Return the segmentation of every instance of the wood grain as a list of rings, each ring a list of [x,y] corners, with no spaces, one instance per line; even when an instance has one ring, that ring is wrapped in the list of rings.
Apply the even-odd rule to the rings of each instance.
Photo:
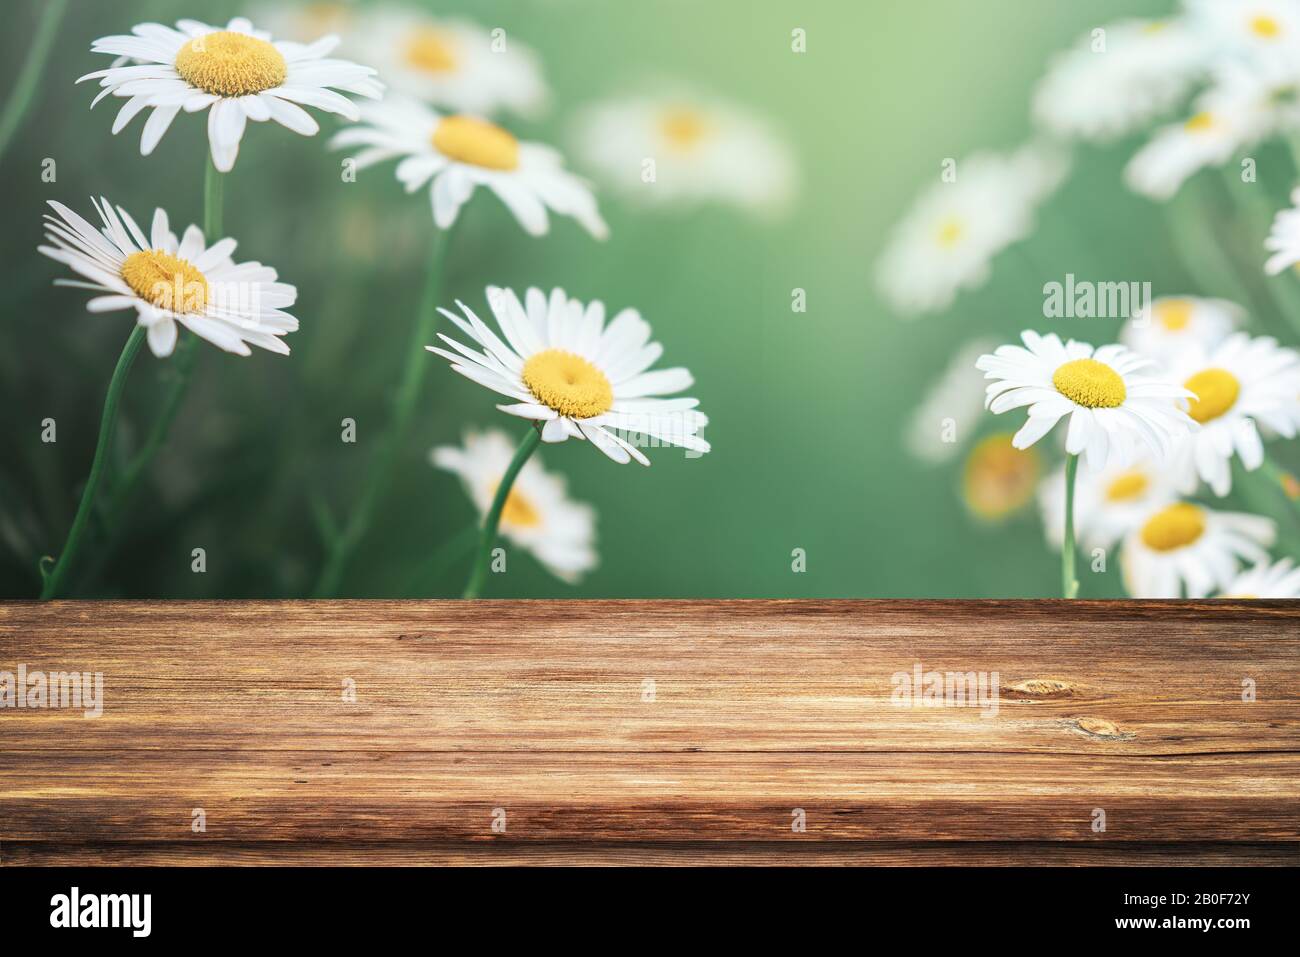
[[[73,710],[0,709],[0,862],[295,861],[338,863],[330,846],[347,841],[367,862],[492,863],[724,861],[763,863],[891,862],[1068,863],[1179,861],[1295,863],[1300,849],[1300,606],[1294,603],[894,602],[244,602],[0,604],[0,669],[103,672],[104,714],[92,720]],[[923,670],[999,673],[997,714],[975,707],[901,707],[891,699],[892,677],[920,665]],[[190,830],[195,808],[204,809],[206,832]],[[806,832],[790,828],[796,807],[807,817]],[[1091,829],[1097,808],[1106,811],[1106,832]],[[1256,701],[1242,701],[1246,680],[1254,683]],[[491,828],[501,810],[506,831]]]

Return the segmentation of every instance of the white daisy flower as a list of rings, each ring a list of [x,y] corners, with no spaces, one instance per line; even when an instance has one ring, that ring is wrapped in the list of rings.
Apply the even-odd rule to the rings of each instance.
[[[1086,465],[1099,471],[1113,461],[1122,464],[1131,461],[1136,444],[1141,441],[1158,458],[1163,459],[1176,441],[1195,425],[1176,402],[1190,393],[1168,381],[1136,374],[1154,363],[1116,344],[1094,349],[1091,345],[1071,340],[1063,344],[1056,334],[1041,336],[1029,330],[1022,333],[1023,346],[1001,345],[993,354],[982,356],[975,365],[994,381],[987,387],[986,405],[996,414],[1028,406],[1028,420],[1014,438],[1015,448],[1028,448],[1040,439],[1063,417],[1070,417],[1065,449],[1069,455],[1086,455]]]
[[[1237,576],[1223,591],[1219,598],[1251,600],[1262,599],[1300,599],[1300,568],[1296,567],[1291,559],[1283,559],[1271,564],[1261,563]]]
[[[428,183],[435,223],[442,229],[449,228],[478,185],[490,189],[504,203],[527,233],[537,237],[549,232],[548,210],[575,218],[594,238],[605,239],[609,234],[589,185],[564,169],[560,153],[542,144],[520,141],[503,128],[480,118],[462,114],[443,115],[411,99],[394,99],[366,108],[363,118],[367,125],[345,128],[332,139],[332,147],[366,146],[354,159],[358,169],[401,156],[395,175],[411,193]]]
[[[796,189],[796,163],[788,144],[761,118],[737,105],[686,91],[676,93],[638,96],[609,100],[586,108],[575,125],[575,147],[589,169],[626,197],[650,205],[691,205],[717,201],[763,213],[779,212],[790,204]]]
[[[1241,322],[1245,314],[1243,308],[1227,300],[1187,296],[1167,296],[1154,299],[1147,308],[1141,309],[1127,321],[1120,334],[1120,342],[1135,352],[1163,362],[1170,360],[1186,349],[1196,347],[1213,348],[1225,339]]]
[[[276,270],[257,262],[236,263],[231,257],[237,241],[226,237],[208,246],[199,227],[190,225],[179,240],[170,229],[166,212],[157,208],[147,237],[123,208],[91,199],[104,226],[97,228],[67,207],[55,201],[48,202],[58,216],[45,215],[46,240],[52,245],[37,247],[41,253],[73,269],[83,280],[55,280],[56,284],[100,292],[86,306],[93,313],[134,309],[153,353],[161,358],[172,354],[177,338],[177,322],[223,350],[249,356],[249,345],[286,355],[290,349],[278,338],[299,328],[297,319],[283,311],[296,301],[296,287],[277,281]]]
[[[1300,3],[1295,0],[1184,0],[1191,28],[1199,33],[1218,52],[1246,57],[1285,56],[1300,47]]]
[[[131,58],[135,65],[114,66],[85,75],[78,82],[97,78],[102,89],[91,107],[108,95],[127,99],[112,126],[115,135],[141,111],[152,109],[142,131],[141,154],[149,156],[180,110],[189,113],[208,110],[208,134],[214,167],[225,173],[233,168],[247,121],[273,120],[297,133],[310,136],[319,131],[318,123],[298,104],[310,106],[355,120],[359,117],[356,105],[336,90],[372,98],[381,97],[383,89],[370,68],[327,56],[340,41],[329,36],[308,46],[286,41],[273,42],[268,33],[254,29],[250,21],[235,17],[224,29],[191,20],[178,21],[176,30],[153,22],[135,26],[132,35],[108,36],[95,41],[91,51]]]
[[[1197,347],[1180,354],[1168,364],[1169,374],[1195,397],[1188,402],[1188,413],[1201,427],[1180,444],[1170,465],[1185,495],[1195,491],[1198,476],[1221,498],[1231,490],[1231,458],[1237,454],[1247,471],[1261,467],[1265,455],[1257,425],[1261,425],[1291,439],[1300,427],[1300,353],[1279,346],[1275,339],[1236,333],[1212,349]]]
[[[595,511],[591,506],[571,500],[567,495],[565,478],[545,471],[536,456],[525,463],[510,490],[501,513],[499,532],[515,544],[531,553],[555,576],[571,585],[596,566],[595,535]],[[463,446],[445,446],[434,448],[430,456],[433,465],[458,475],[481,518],[488,513],[498,487],[515,453],[515,444],[500,430],[484,432],[466,432]]]
[[[1179,496],[1165,469],[1151,456],[1138,452],[1129,464],[1112,463],[1095,470],[1083,462],[1077,472],[1074,493],[1074,522],[1079,541],[1085,549],[1102,548],[1108,550],[1160,508],[1177,500]],[[1063,467],[1039,485],[1039,502],[1048,543],[1058,551],[1062,548],[1065,513],[1065,477]]]
[[[1274,218],[1269,235],[1265,240],[1264,245],[1272,254],[1265,263],[1265,272],[1269,275],[1276,275],[1300,262],[1300,187],[1291,192],[1293,207],[1279,211]]]
[[[894,309],[903,314],[934,312],[950,306],[959,291],[978,287],[989,278],[991,260],[1004,249],[1032,232],[1037,206],[1059,185],[1069,167],[1063,155],[1055,150],[1030,146],[1008,156],[980,154],[955,164],[955,179],[936,183],[920,197],[895,229],[876,267],[878,286]]]
[[[921,401],[910,418],[904,436],[905,443],[914,456],[924,461],[936,464],[950,460],[957,454],[974,431],[984,407],[985,384],[973,367],[980,356],[991,351],[997,343],[987,340],[979,340],[967,344],[959,350]]]
[[[419,10],[407,7],[382,6],[361,12],[348,38],[349,47],[361,61],[375,65],[386,82],[397,92],[452,112],[488,116],[507,110],[523,116],[534,116],[546,105],[548,94],[537,54],[501,29],[490,32],[465,20],[435,18]]]
[[[481,348],[480,352],[442,334],[438,335],[453,351],[431,346],[425,348],[451,361],[453,370],[514,401],[497,407],[510,414],[543,423],[542,440],[559,443],[569,438],[587,439],[615,462],[650,462],[637,446],[655,444],[679,446],[695,453],[708,453],[710,446],[699,433],[708,421],[694,398],[662,398],[690,387],[694,381],[686,368],[650,369],[663,352],[661,344],[648,341],[652,330],[635,309],[623,309],[606,325],[604,305],[597,299],[586,305],[555,288],[548,298],[540,289],[529,288],[522,303],[512,290],[488,287],[487,298],[505,340],[497,336],[464,303],[456,302],[464,315],[439,310]],[[631,442],[619,435],[620,431],[638,441]]]
[[[1104,47],[1092,31],[1068,50],[1055,56],[1033,99],[1033,112],[1037,123],[1057,136],[1101,142],[1129,134],[1177,107],[1206,68],[1206,41],[1182,21],[1125,20],[1104,27]]]
[[[1164,201],[1173,197],[1190,177],[1203,168],[1223,165],[1233,156],[1237,149],[1252,138],[1251,124],[1244,122],[1242,115],[1231,112],[1202,109],[1184,122],[1165,126],[1134,155],[1124,170],[1124,180],[1130,189],[1153,200]]]
[[[1213,591],[1230,587],[1243,560],[1253,563],[1267,561],[1267,548],[1275,538],[1275,524],[1268,518],[1240,513],[1217,512],[1190,502],[1175,502],[1152,513],[1126,537],[1121,553],[1122,575],[1126,589],[1135,598],[1175,599],[1185,592],[1188,598],[1204,598]]]

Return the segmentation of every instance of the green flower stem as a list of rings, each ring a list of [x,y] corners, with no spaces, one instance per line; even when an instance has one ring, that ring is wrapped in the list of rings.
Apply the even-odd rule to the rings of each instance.
[[[215,168],[205,149],[204,212],[204,222],[203,229],[206,242],[210,245],[222,238],[223,222],[224,175]]]
[[[486,579],[492,548],[496,541],[500,517],[512,487],[519,473],[540,443],[541,428],[533,425],[525,434],[498,487],[482,527],[482,533],[469,580],[462,595],[466,599],[479,598]]]
[[[1076,556],[1074,518],[1074,504],[1075,482],[1078,464],[1078,455],[1068,455],[1065,470],[1065,510],[1062,552],[1062,587],[1063,597],[1070,599],[1076,598],[1079,590],[1079,583],[1076,577]]]
[[[406,363],[394,402],[393,418],[381,439],[375,462],[367,473],[364,487],[348,520],[337,535],[327,537],[327,559],[313,591],[314,598],[328,598],[336,594],[351,556],[369,530],[375,508],[382,494],[388,489],[396,462],[415,410],[430,363],[424,347],[432,342],[438,319],[437,306],[446,256],[450,241],[450,229],[435,232],[422,299],[407,349]]]
[[[44,580],[40,596],[43,601],[58,597],[65,585],[82,543],[115,429],[121,396],[130,370],[146,336],[145,328],[137,324],[133,329],[119,358],[110,383],[102,415],[97,443],[88,479],[70,531],[61,553],[52,570],[46,574],[43,560],[41,569]]]
[[[160,412],[144,444],[126,465],[113,489],[108,512],[110,522],[127,508],[139,482],[166,439],[188,389],[190,378],[198,356],[198,337],[189,332],[177,350],[172,379],[163,400]]]
[[[28,51],[27,58],[13,86],[8,100],[0,117],[0,156],[3,156],[32,103],[40,75],[47,59],[67,5],[67,0],[46,0],[45,7]]]

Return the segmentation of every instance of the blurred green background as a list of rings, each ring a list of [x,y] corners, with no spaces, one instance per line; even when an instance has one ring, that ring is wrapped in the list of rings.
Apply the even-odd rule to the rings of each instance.
[[[543,240],[527,238],[492,195],[477,194],[455,239],[442,298],[482,307],[485,284],[562,286],[573,295],[641,309],[666,347],[665,363],[692,369],[714,452],[693,460],[672,449],[651,450],[653,467],[617,466],[577,441],[542,449],[545,467],[567,474],[573,495],[598,507],[601,567],[576,588],[562,585],[524,556],[488,585],[494,597],[994,597],[1054,595],[1060,575],[1033,510],[1000,527],[974,520],[960,500],[960,467],[919,464],[901,441],[909,417],[954,350],[981,332],[1003,340],[1041,322],[1041,282],[1067,273],[1152,280],[1157,294],[1188,291],[1156,208],[1123,190],[1118,175],[1129,148],[1090,154],[1042,214],[1031,268],[998,258],[993,281],[942,315],[904,322],[879,304],[870,271],[890,228],[946,157],[1015,146],[1030,136],[1029,95],[1050,54],[1100,22],[1170,10],[1173,0],[891,0],[790,3],[766,0],[411,2],[440,14],[463,13],[538,50],[553,94],[551,112],[536,123],[508,123],[524,137],[563,145],[574,109],[657,76],[682,80],[763,112],[794,146],[802,173],[800,199],[785,218],[766,223],[724,206],[685,213],[632,208],[601,195],[613,239],[601,245],[564,219]],[[324,555],[308,506],[314,492],[344,512],[371,461],[402,360],[433,229],[425,193],[404,196],[387,163],[345,185],[325,142],[338,120],[321,115],[323,135],[307,140],[272,124],[250,126],[226,188],[225,231],[240,240],[238,258],[268,262],[300,290],[292,356],[232,357],[205,347],[186,404],[118,542],[90,544],[75,594],[87,597],[285,597],[307,595]],[[45,199],[56,198],[89,216],[88,196],[101,193],[145,222],[156,205],[168,208],[174,225],[200,220],[206,141],[202,118],[181,115],[150,158],[138,155],[140,118],[115,138],[109,132],[118,103],[88,109],[96,88],[72,81],[109,61],[88,51],[92,40],[149,20],[222,22],[248,5],[220,0],[72,0],[30,113],[3,161],[3,337],[0,349],[0,417],[7,440],[0,468],[0,594],[30,598],[38,589],[36,558],[60,549],[91,459],[102,399],[132,314],[88,315],[83,292],[52,287],[62,268],[36,254]],[[457,440],[465,426],[500,426],[518,435],[523,424],[495,411],[491,396],[434,358],[420,412],[376,524],[351,565],[343,590],[348,596],[454,595],[465,581],[463,561],[443,580],[408,586],[413,570],[475,518],[455,478],[427,465],[429,447]],[[145,351],[130,378],[119,440],[128,447],[148,426],[169,370]],[[40,4],[24,0],[9,5],[0,88],[7,90],[25,55]],[[341,418],[358,420],[358,444],[339,442]],[[207,549],[208,573],[190,573],[190,550]],[[40,421],[57,419],[58,444],[40,442]],[[807,53],[790,52],[792,28],[807,30]],[[807,290],[807,313],[791,313],[791,289]],[[791,549],[806,549],[807,572],[791,572]],[[57,161],[57,182],[41,182],[41,161]],[[1085,338],[1112,337],[1119,323],[1098,324]]]

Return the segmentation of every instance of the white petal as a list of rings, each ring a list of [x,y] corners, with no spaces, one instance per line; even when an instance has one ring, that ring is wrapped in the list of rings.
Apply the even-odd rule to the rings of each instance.
[[[175,322],[169,318],[165,317],[147,326],[147,337],[150,348],[154,355],[160,358],[165,358],[171,354],[175,346],[177,338],[177,330]]]
[[[319,132],[320,126],[308,113],[295,103],[289,102],[268,94],[263,94],[261,98],[267,107],[271,118],[292,131],[307,136],[312,136]]]
[[[246,123],[246,117],[242,109],[234,101],[222,99],[217,101],[209,111],[208,133],[214,166],[221,172],[228,172],[233,168]]]

